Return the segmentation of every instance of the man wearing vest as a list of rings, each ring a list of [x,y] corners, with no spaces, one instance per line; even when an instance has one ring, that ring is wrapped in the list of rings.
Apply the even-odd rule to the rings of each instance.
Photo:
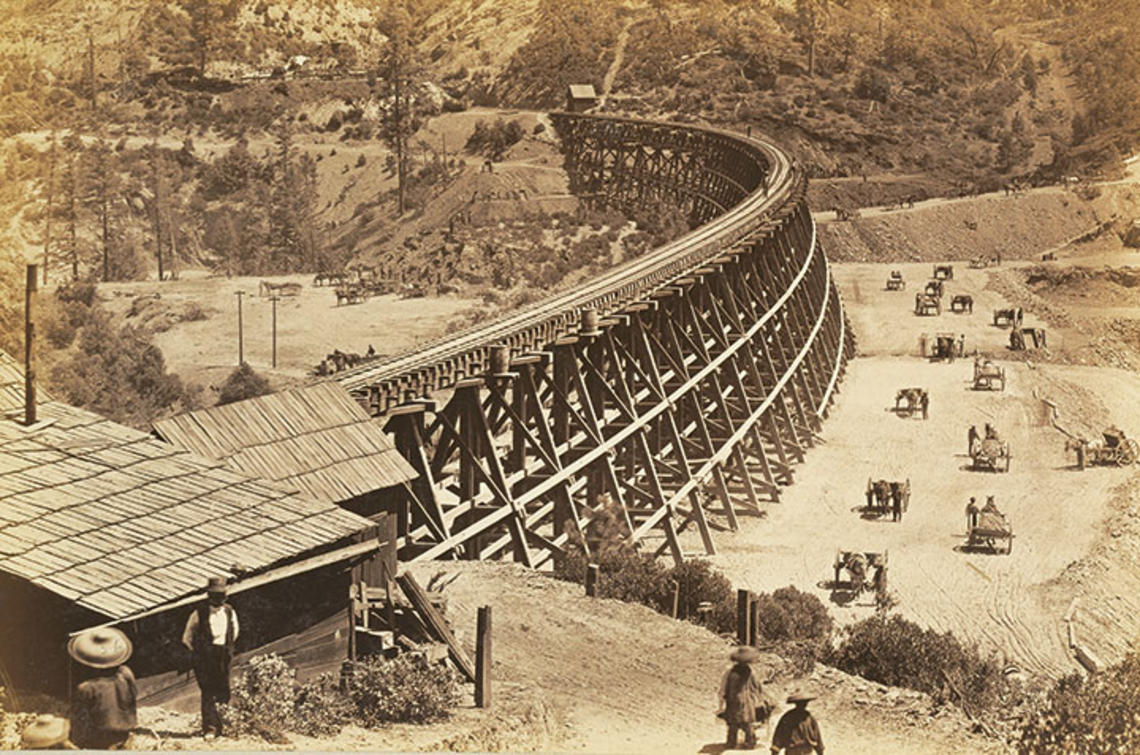
[[[207,587],[208,602],[199,605],[189,616],[181,641],[191,651],[191,661],[201,693],[201,713],[203,733],[206,738],[222,735],[222,724],[216,703],[228,703],[230,698],[230,670],[239,629],[236,612],[226,601],[227,586],[225,577],[210,577]]]

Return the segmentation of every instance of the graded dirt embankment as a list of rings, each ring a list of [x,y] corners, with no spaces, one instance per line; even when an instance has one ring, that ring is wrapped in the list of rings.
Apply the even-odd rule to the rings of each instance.
[[[510,564],[443,562],[413,568],[425,585],[433,574],[441,573],[450,618],[462,641],[472,644],[478,606],[493,606],[493,642],[496,706],[525,701],[549,706],[562,727],[562,738],[547,744],[547,749],[629,753],[722,752],[724,725],[714,717],[717,692],[732,643],[694,624],[670,619],[645,608],[612,600],[586,598],[583,588]],[[834,753],[912,753],[1001,751],[994,743],[971,734],[969,722],[955,708],[936,708],[924,694],[877,685],[825,667],[817,667],[809,682],[822,694],[811,706],[819,718],[825,742]],[[758,666],[769,681],[769,689],[781,702],[791,688],[803,682],[790,678],[781,659],[768,654]],[[761,750],[770,740],[771,732],[760,728]]]
[[[1003,260],[1035,258],[1044,250],[1064,243],[1084,233],[1099,222],[1093,206],[1072,193],[1049,189],[1010,198],[994,194],[971,198],[920,202],[913,210],[899,211],[863,210],[863,216],[851,221],[835,222],[833,212],[816,212],[820,237],[831,261],[884,262],[963,260],[1000,254]]]

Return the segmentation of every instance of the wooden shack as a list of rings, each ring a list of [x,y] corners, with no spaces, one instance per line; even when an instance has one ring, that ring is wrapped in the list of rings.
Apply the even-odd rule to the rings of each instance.
[[[69,634],[95,625],[116,624],[131,636],[136,649],[130,664],[139,678],[141,702],[191,710],[196,703],[195,681],[175,670],[182,630],[210,575],[225,575],[231,580],[231,601],[240,615],[239,664],[252,653],[280,651],[302,678],[337,669],[346,657],[351,624],[348,596],[355,566],[381,549],[374,522],[327,501],[315,500],[160,441],[147,434],[54,400],[37,401],[37,422],[23,425],[23,376],[16,362],[0,351],[0,576],[0,685],[65,695],[80,670],[69,663],[65,648]]]
[[[572,84],[567,87],[566,106],[566,111],[571,112],[584,112],[594,107],[598,104],[598,97],[592,84]]]
[[[408,483],[418,475],[379,425],[339,384],[324,382],[179,415],[153,425],[157,437],[195,454],[220,461],[238,473],[267,480],[316,500],[333,503],[376,522],[390,548],[375,558],[386,560],[389,568],[383,573],[375,563],[365,567],[360,577],[371,584],[382,584],[395,575],[395,544],[398,522],[406,521],[410,497]]]

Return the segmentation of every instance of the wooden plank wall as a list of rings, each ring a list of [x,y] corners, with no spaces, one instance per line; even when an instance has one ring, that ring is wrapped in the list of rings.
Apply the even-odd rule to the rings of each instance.
[[[235,659],[233,678],[235,683],[242,668],[255,655],[278,653],[297,671],[297,681],[304,682],[325,673],[337,674],[348,653],[348,620],[346,607],[301,631],[239,654]],[[172,710],[187,712],[197,712],[199,704],[199,691],[192,673],[184,674],[167,672],[138,680],[140,706],[161,705]]]

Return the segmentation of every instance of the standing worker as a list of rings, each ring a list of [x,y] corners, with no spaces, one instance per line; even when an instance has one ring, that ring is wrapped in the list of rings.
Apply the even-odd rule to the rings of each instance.
[[[216,703],[228,703],[230,698],[230,671],[239,630],[237,612],[226,602],[227,586],[225,577],[210,577],[207,586],[207,601],[199,605],[189,616],[181,641],[191,651],[191,662],[201,694],[201,712],[203,735],[208,738],[222,735],[222,723]]]
[[[788,697],[786,702],[794,704],[794,708],[784,713],[777,724],[770,750],[775,755],[782,750],[789,755],[808,755],[813,752],[823,755],[824,746],[817,722],[806,708],[807,703],[816,697],[798,691]]]
[[[977,527],[978,522],[979,510],[976,504],[976,497],[971,497],[966,508],[967,520],[967,531],[968,533]]]
[[[744,731],[744,747],[751,750],[756,744],[754,725],[757,721],[757,708],[761,709],[762,719],[766,720],[767,715],[764,711],[766,704],[761,683],[751,664],[759,660],[760,655],[756,648],[749,646],[740,646],[729,656],[734,665],[725,673],[722,680],[720,694],[721,716],[727,724],[726,748],[736,748],[738,732]]]
[[[892,483],[891,499],[892,505],[892,521],[898,522],[901,521],[902,515],[902,494],[898,487],[898,483]]]
[[[71,703],[72,741],[81,749],[121,749],[137,724],[137,688],[133,673],[125,664],[132,654],[132,645],[126,634],[115,628],[105,627],[88,630],[72,638],[68,644],[68,655],[89,670],[88,677],[77,686]]]
[[[922,394],[920,399],[921,403],[921,407],[924,420],[928,419],[928,415],[929,395],[924,391]]]
[[[968,432],[968,455],[973,456],[975,443],[979,440],[979,435],[976,426],[971,426]]]

